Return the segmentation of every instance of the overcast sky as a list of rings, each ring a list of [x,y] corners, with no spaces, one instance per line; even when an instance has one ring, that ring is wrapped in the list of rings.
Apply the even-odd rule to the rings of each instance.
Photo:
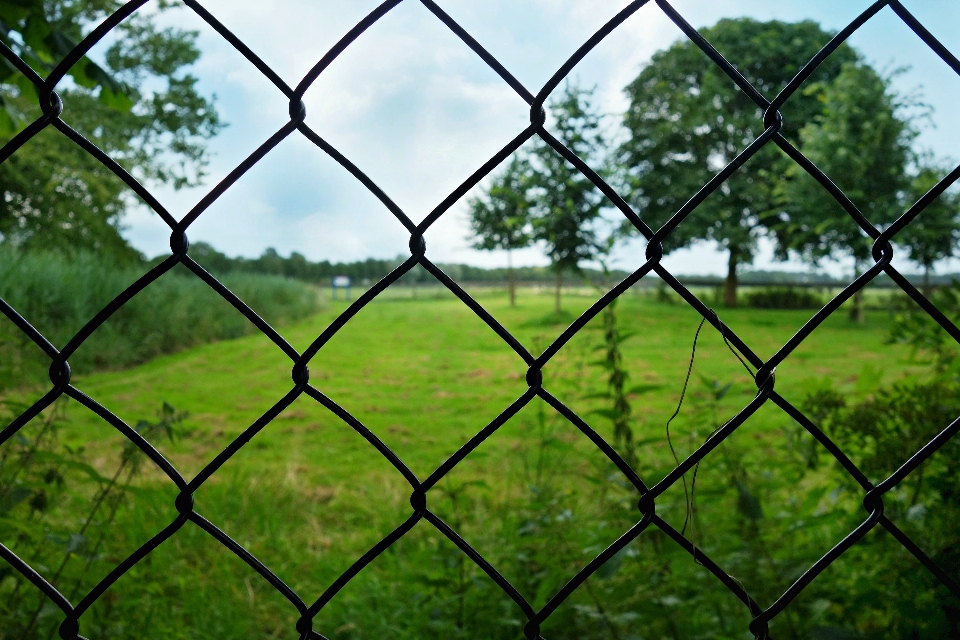
[[[528,106],[419,2],[406,0],[368,31],[320,76],[305,97],[308,124],[375,180],[414,220],[418,220],[529,123]],[[190,239],[207,241],[229,255],[257,256],[270,246],[284,255],[296,250],[312,260],[346,261],[393,257],[407,252],[408,234],[386,209],[342,168],[295,132],[238,182],[191,226]],[[628,2],[623,0],[437,0],[534,94],[574,50]],[[229,125],[210,145],[212,160],[206,187],[178,192],[159,188],[160,198],[178,217],[288,119],[287,99],[198,17],[185,9],[169,13],[164,20],[198,31],[202,58],[193,70],[204,93],[216,95],[218,110]],[[293,86],[341,36],[379,3],[375,0],[207,0],[203,4]],[[900,92],[920,91],[934,110],[934,126],[925,127],[919,143],[942,157],[960,161],[960,122],[955,109],[960,102],[960,81],[887,7],[849,41],[880,69],[911,67],[895,81]],[[682,37],[678,29],[652,1],[628,20],[577,67],[572,76],[581,86],[597,86],[597,102],[613,126],[626,106],[622,90],[654,52]],[[813,18],[829,29],[839,30],[871,3],[867,0],[676,0],[673,5],[696,27],[710,26],[722,17],[793,20]],[[428,257],[436,261],[495,266],[505,264],[506,255],[475,251],[469,247],[464,198],[427,233]],[[905,0],[904,4],[951,50],[960,54],[960,4],[954,0]],[[168,231],[156,215],[141,210],[127,215],[125,236],[150,256],[168,251]],[[665,264],[680,273],[722,273],[726,257],[707,244],[669,255]],[[643,262],[643,243],[637,242],[618,249],[615,266],[634,268]],[[541,252],[533,248],[514,256],[517,264],[546,264]],[[765,251],[755,262],[756,268],[784,268]],[[844,265],[828,265],[828,271],[840,272]]]

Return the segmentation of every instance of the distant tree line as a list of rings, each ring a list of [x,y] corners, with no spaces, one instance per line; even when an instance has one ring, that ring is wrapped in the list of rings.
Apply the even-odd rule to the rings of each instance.
[[[334,276],[349,276],[355,285],[372,284],[386,276],[395,269],[406,259],[402,256],[392,259],[368,259],[361,261],[332,263],[328,261],[311,262],[299,252],[293,252],[287,257],[283,257],[273,248],[266,249],[258,258],[230,257],[204,242],[191,243],[189,252],[191,257],[207,270],[216,275],[247,273],[279,276],[327,286]],[[501,268],[490,269],[462,264],[439,264],[440,268],[456,282],[485,283],[505,283],[508,277],[507,269]],[[612,271],[608,273],[590,269],[570,273],[571,281],[580,284],[601,284],[605,279],[622,280],[628,273],[624,271]],[[513,270],[514,277],[521,282],[546,282],[555,278],[555,270],[551,267],[522,267]],[[399,281],[402,285],[414,285],[436,282],[433,276],[418,265],[402,276]],[[163,260],[166,256],[158,256],[149,262],[156,264]]]

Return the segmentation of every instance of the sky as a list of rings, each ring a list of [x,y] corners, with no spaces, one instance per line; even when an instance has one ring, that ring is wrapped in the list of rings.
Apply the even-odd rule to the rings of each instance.
[[[414,221],[418,221],[529,123],[529,108],[505,83],[418,1],[405,0],[353,43],[312,85],[305,97],[308,124],[373,179]],[[311,260],[347,261],[408,255],[408,234],[378,200],[320,149],[295,132],[250,170],[194,223],[188,233],[192,241],[207,241],[228,255],[257,256],[270,246],[285,255],[297,250]],[[228,43],[187,8],[161,15],[161,21],[199,32],[200,61],[191,69],[205,95],[215,95],[220,116],[229,126],[208,144],[212,157],[205,186],[193,189],[155,188],[160,200],[179,218],[213,186],[288,120],[288,100]],[[629,2],[625,0],[437,0],[438,4],[493,54],[534,94],[586,39]],[[202,4],[293,86],[347,31],[379,3],[373,0],[205,0]],[[942,159],[960,163],[960,120],[954,116],[960,100],[960,79],[914,34],[886,7],[849,40],[874,66],[885,71],[908,67],[894,82],[901,93],[918,93],[933,109],[932,121],[924,125],[917,143]],[[613,131],[627,104],[622,91],[654,53],[684,36],[653,1],[626,21],[575,68],[571,76],[580,86],[596,88],[595,101]],[[872,3],[865,0],[678,0],[672,5],[697,28],[711,25],[721,18],[748,16],[762,20],[818,20],[826,29],[839,30]],[[506,254],[471,249],[465,197],[454,206],[426,234],[428,259],[491,267],[506,265]],[[960,55],[960,3],[955,0],[904,0],[904,4],[950,49]],[[153,212],[136,208],[126,215],[124,235],[148,257],[168,252],[169,231]],[[680,274],[725,274],[726,256],[710,244],[702,244],[666,256],[663,264]],[[645,245],[639,239],[616,248],[610,266],[627,269],[642,265]],[[808,270],[802,263],[777,263],[765,242],[753,268]],[[514,253],[514,265],[547,265],[542,249],[533,248]],[[838,275],[850,270],[848,263],[822,264],[822,269]],[[938,266],[940,271],[960,270],[960,260]]]

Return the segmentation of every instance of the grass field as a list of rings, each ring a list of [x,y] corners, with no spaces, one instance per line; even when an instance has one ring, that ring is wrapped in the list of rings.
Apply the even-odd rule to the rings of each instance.
[[[197,493],[195,509],[255,554],[310,603],[361,554],[409,516],[409,485],[361,436],[313,400],[303,395],[219,470]],[[345,326],[310,363],[311,382],[378,434],[422,480],[526,390],[525,364],[459,300],[422,293],[419,298],[376,300]],[[634,500],[615,470],[586,438],[537,399],[491,436],[430,493],[427,504],[497,566],[535,606],[541,606],[581,566],[639,519]],[[768,605],[802,570],[842,537],[855,496],[844,497],[831,473],[806,474],[795,455],[803,436],[780,410],[768,404],[702,465],[697,488],[698,544],[724,558],[726,569]],[[119,582],[84,620],[91,637],[188,638],[295,638],[296,611],[258,576],[199,529],[189,524]],[[188,414],[186,438],[155,443],[188,480],[291,388],[290,361],[264,336],[249,336],[160,357],[130,370],[79,376],[74,384],[132,424],[152,418],[163,401]],[[318,617],[314,628],[329,638],[522,637],[522,614],[425,521],[351,583]],[[750,615],[717,581],[663,536],[650,533],[630,547],[619,573],[591,580],[544,625],[547,638],[743,637]],[[628,293],[617,307],[627,368],[641,476],[652,485],[674,465],[664,427],[677,405],[700,316],[686,305]],[[837,312],[777,369],[777,391],[796,403],[828,381],[854,399],[921,370],[905,346],[888,344],[890,317],[876,309],[861,327]],[[671,428],[678,456],[684,457],[755,395],[756,387],[715,330],[706,324],[701,335],[686,404]],[[597,364],[602,337],[597,320],[567,344],[545,369],[544,385],[610,441],[613,427],[603,415],[606,371]],[[176,517],[173,486],[159,471],[148,470],[116,517],[116,532],[89,571],[97,578]],[[540,353],[594,298],[584,295],[564,298],[565,318],[553,317],[550,295],[522,295],[516,308],[492,292],[479,299],[531,352]],[[721,316],[761,357],[769,357],[810,317],[812,311],[720,310]],[[74,401],[61,439],[72,448],[85,447],[95,468],[106,474],[122,453],[123,437]],[[804,637],[813,615],[829,616],[828,607],[813,594],[798,601],[774,626],[784,637]],[[284,328],[283,335],[298,349],[303,350],[347,305],[333,301],[326,312]],[[683,488],[678,484],[658,502],[657,513],[680,529],[686,514]],[[762,516],[735,516],[747,498],[756,500]],[[768,557],[752,558],[744,549],[765,543]],[[871,553],[899,553],[880,542]]]

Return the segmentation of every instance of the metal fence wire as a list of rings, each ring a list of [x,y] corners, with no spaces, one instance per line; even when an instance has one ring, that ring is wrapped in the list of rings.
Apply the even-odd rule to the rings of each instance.
[[[1,311],[50,357],[51,390],[0,432],[0,445],[62,395],[70,396],[102,418],[143,451],[179,488],[176,519],[117,566],[77,603],[72,603],[28,564],[0,543],[0,556],[48,597],[66,616],[58,631],[63,640],[81,639],[81,616],[127,571],[188,523],[194,523],[243,560],[291,602],[300,614],[295,628],[301,640],[325,638],[313,625],[314,618],[353,577],[422,520],[428,521],[470,558],[518,605],[527,618],[523,633],[531,640],[541,638],[540,625],[604,563],[650,527],[658,528],[689,553],[750,609],[749,631],[758,639],[769,638],[768,626],[820,573],[877,525],[886,529],[958,598],[960,587],[884,514],[884,497],[960,430],[960,418],[956,419],[887,478],[875,486],[822,430],[775,390],[775,370],[832,312],[881,273],[885,273],[960,344],[960,331],[892,266],[892,239],[960,177],[957,167],[881,233],[836,185],[783,136],[780,109],[830,53],[883,8],[888,7],[958,75],[960,63],[898,0],[877,0],[836,36],[770,101],[753,86],[665,0],[636,0],[619,12],[582,45],[534,95],[433,0],[419,0],[530,106],[530,125],[443,200],[417,225],[367,175],[305,124],[306,110],[301,98],[311,85],[360,35],[403,1],[387,0],[355,26],[292,88],[244,43],[195,0],[183,2],[233,46],[289,100],[290,120],[226,176],[186,215],[178,221],[142,184],[60,118],[64,106],[56,88],[70,68],[120,23],[148,2],[132,0],[98,26],[44,79],[2,43],[0,53],[37,86],[42,114],[0,150],[0,163],[44,129],[53,126],[117,175],[161,217],[171,230],[171,255],[124,291],[84,326],[62,349],[58,349],[7,303],[0,300]],[[698,191],[660,230],[651,229],[611,186],[545,129],[545,101],[580,60],[635,12],[652,1],[763,111],[764,132]],[[189,256],[187,232],[191,224],[218,198],[281,141],[297,131],[338,162],[378,198],[409,231],[410,258],[357,299],[301,353],[235,295]],[[648,241],[645,264],[595,302],[536,358],[485,309],[425,256],[424,233],[455,203],[531,137],[538,136],[588,177]],[[235,307],[291,359],[293,384],[288,392],[188,482],[148,441],[112,412],[71,385],[70,357],[99,326],[133,297],[177,264],[183,264]],[[429,271],[503,339],[527,365],[527,390],[424,480],[419,479],[378,437],[309,381],[308,363],[358,311],[417,264]],[[662,265],[662,241],[711,193],[763,147],[774,143],[825,187],[873,242],[874,264],[815,315],[766,362]],[[648,486],[596,431],[542,386],[542,370],[561,347],[616,298],[651,272],[657,274],[726,338],[756,370],[757,395],[705,443],[654,486]],[[257,558],[194,510],[194,493],[231,457],[303,393],[329,409],[364,437],[410,483],[411,516],[360,558],[310,605]],[[437,483],[512,416],[539,396],[585,434],[618,468],[638,492],[637,523],[579,571],[538,611],[478,552],[428,508],[428,493]],[[656,513],[657,500],[764,404],[773,402],[824,446],[863,489],[866,519],[797,579],[771,606],[761,608],[741,585]]]

